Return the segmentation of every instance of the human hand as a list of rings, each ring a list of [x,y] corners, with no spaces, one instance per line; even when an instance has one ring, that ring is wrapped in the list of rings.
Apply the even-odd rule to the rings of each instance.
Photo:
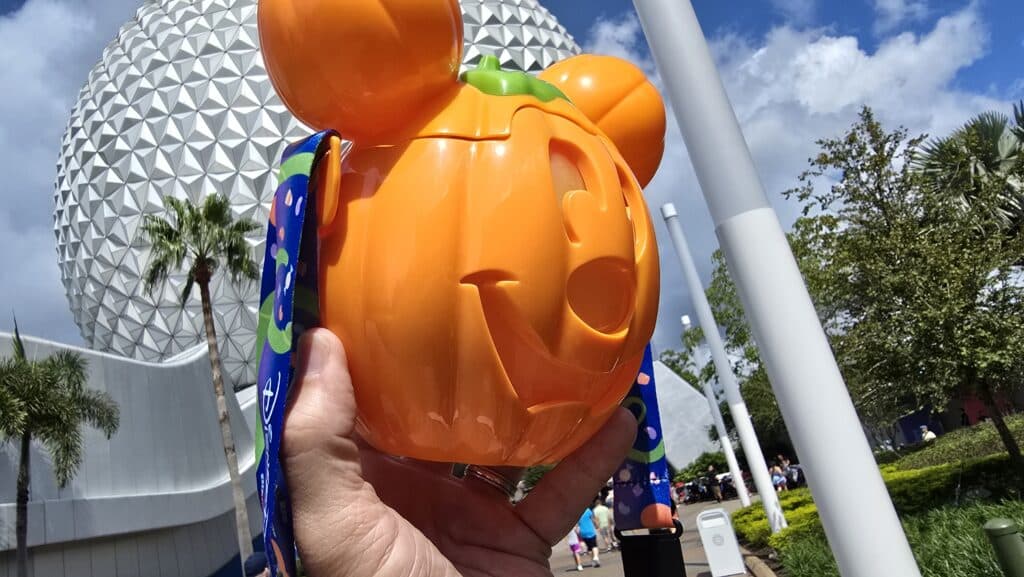
[[[552,547],[567,534],[596,493],[623,460],[636,435],[637,423],[630,412],[621,408],[594,437],[545,476],[527,498],[513,507],[502,493],[469,477],[461,480],[451,476],[451,465],[396,458],[380,453],[361,440],[355,432],[356,404],[343,346],[332,333],[322,328],[304,333],[299,346],[297,372],[283,437],[282,456],[291,498],[294,533],[305,572],[311,577],[552,577],[548,561]]]

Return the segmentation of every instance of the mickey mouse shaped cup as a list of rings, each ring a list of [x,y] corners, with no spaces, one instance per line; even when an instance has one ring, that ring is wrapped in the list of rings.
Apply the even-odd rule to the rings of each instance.
[[[495,57],[483,56],[477,69],[458,75],[464,34],[457,0],[259,0],[259,32],[266,66],[278,94],[295,117],[324,134],[314,147],[289,149],[272,218],[276,232],[268,240],[277,291],[297,290],[295,309],[302,308],[302,279],[315,279],[316,298],[305,307],[318,313],[319,323],[338,334],[346,348],[358,405],[358,434],[382,452],[419,459],[493,466],[525,466],[558,461],[593,435],[620,404],[636,376],[657,315],[659,273],[654,231],[641,191],[660,163],[665,126],[664,108],[656,90],[635,66],[611,57],[579,56],[557,64],[539,77],[501,70]],[[319,252],[315,263],[288,254],[284,217],[300,210],[307,186]],[[263,301],[263,353],[291,346],[297,330],[289,311]],[[276,391],[272,377],[261,370],[263,391]],[[341,137],[353,143],[342,155]]]

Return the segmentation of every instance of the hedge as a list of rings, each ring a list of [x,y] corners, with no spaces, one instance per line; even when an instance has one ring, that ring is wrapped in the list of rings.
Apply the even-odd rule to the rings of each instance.
[[[902,470],[911,470],[961,461],[966,456],[976,458],[1003,453],[1006,450],[998,433],[991,422],[987,422],[957,430],[940,436],[934,441],[897,460],[896,468]],[[1024,415],[1006,416],[1006,423],[1019,443],[1024,446]]]
[[[1020,479],[1011,472],[1008,456],[1002,454],[957,464],[950,464],[908,471],[897,470],[894,465],[883,466],[881,471],[896,509],[902,516],[918,514],[957,501],[985,500],[992,501],[1007,498],[1020,499]],[[738,535],[754,547],[770,546],[776,549],[782,547],[787,539],[820,530],[820,522],[810,492],[805,488],[779,493],[781,504],[791,528],[772,536],[760,503],[739,510],[733,516],[733,523]]]

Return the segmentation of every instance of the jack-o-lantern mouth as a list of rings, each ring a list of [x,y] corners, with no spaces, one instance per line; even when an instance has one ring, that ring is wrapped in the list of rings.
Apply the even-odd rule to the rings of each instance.
[[[625,284],[611,282],[611,288],[624,290],[624,294],[618,294],[608,308],[623,312],[613,321],[608,321],[614,316],[603,312],[598,319],[604,321],[601,326],[594,326],[577,311],[578,306],[572,306],[572,274],[569,283],[569,301],[575,321],[561,327],[561,331],[569,333],[556,352],[540,336],[505,290],[521,282],[505,271],[487,270],[473,273],[462,278],[460,284],[476,286],[490,337],[507,379],[520,398],[529,406],[552,402],[581,401],[591,396],[587,386],[616,369],[622,360],[622,348],[635,307],[635,290],[625,290]],[[598,270],[630,270],[611,256],[593,261]],[[595,269],[584,264],[578,284],[592,278]],[[579,383],[581,387],[566,387],[570,383]],[[592,301],[582,306],[593,306]]]

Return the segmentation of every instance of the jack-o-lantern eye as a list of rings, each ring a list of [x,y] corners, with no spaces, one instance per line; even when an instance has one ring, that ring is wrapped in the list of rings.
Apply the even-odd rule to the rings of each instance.
[[[560,142],[554,141],[550,147],[550,158],[552,178],[554,189],[559,201],[565,193],[574,190],[582,190],[586,188],[584,179],[575,159],[577,155],[569,148]]]
[[[567,193],[578,190],[586,190],[586,183],[577,161],[578,153],[572,146],[560,141],[551,141],[549,150],[552,184],[556,202],[562,208],[564,198]],[[563,221],[565,230],[570,242],[577,243],[581,242],[579,236],[573,228],[571,220],[563,215]]]

